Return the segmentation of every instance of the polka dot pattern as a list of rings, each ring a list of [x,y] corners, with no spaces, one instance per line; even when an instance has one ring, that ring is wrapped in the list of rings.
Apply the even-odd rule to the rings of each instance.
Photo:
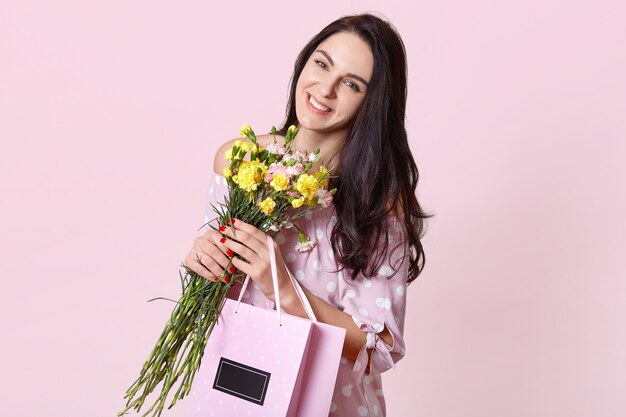
[[[400,296],[404,296],[406,291],[406,287],[403,285],[401,285],[396,287],[396,293]]]
[[[282,315],[282,324],[279,328],[277,314],[242,302],[237,308],[237,300],[227,299],[222,312],[225,320],[218,321],[216,328],[208,341],[201,367],[196,376],[196,383],[189,400],[188,417],[205,417],[211,413],[218,416],[239,415],[250,415],[259,416],[257,405],[213,388],[220,358],[224,357],[242,364],[267,371],[271,374],[263,407],[264,411],[273,410],[266,415],[285,415],[289,407],[299,369],[302,365],[311,323],[289,315]],[[269,326],[265,318],[266,313],[270,319],[276,319],[276,326]],[[259,348],[251,349],[248,340],[257,342]],[[248,324],[257,322],[261,324],[256,328]],[[220,333],[228,336],[220,337]]]
[[[313,263],[313,267],[317,272],[322,271],[322,265],[320,261],[318,260],[314,260]]]
[[[390,267],[386,265],[384,265],[380,267],[378,271],[378,274],[384,277],[390,276],[392,272]]]
[[[297,270],[294,275],[297,280],[301,282],[305,279],[305,276],[304,271],[300,270]]]
[[[391,308],[391,300],[387,298],[378,297],[380,298],[376,298],[376,305],[381,308],[383,308],[387,310],[390,310]]]

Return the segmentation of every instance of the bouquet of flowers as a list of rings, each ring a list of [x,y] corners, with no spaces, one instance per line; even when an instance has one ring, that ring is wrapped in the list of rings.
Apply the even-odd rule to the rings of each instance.
[[[292,150],[293,140],[297,132],[296,126],[289,126],[283,145],[276,142],[276,128],[271,128],[275,140],[264,148],[258,142],[255,134],[248,124],[240,131],[242,140],[235,141],[234,146],[226,152],[225,157],[230,163],[223,173],[228,183],[229,193],[225,202],[212,207],[216,215],[216,224],[206,223],[214,230],[230,226],[230,219],[236,218],[253,225],[266,232],[276,232],[284,228],[292,227],[298,231],[299,242],[295,249],[302,252],[312,249],[315,245],[297,225],[291,221],[318,208],[328,207],[336,190],[328,190],[329,170],[322,165],[314,172],[310,172],[319,159],[319,148],[310,154]],[[158,397],[144,415],[160,416],[170,390],[179,383],[168,409],[190,392],[192,382],[199,367],[206,344],[219,315],[228,291],[235,282],[238,273],[231,263],[224,273],[224,281],[213,282],[205,279],[184,265],[185,274],[180,273],[182,294],[153,349],[141,370],[140,375],[127,391],[124,398],[128,400],[125,408],[117,414],[122,415],[131,409],[140,410],[148,395],[161,383],[161,390]]]

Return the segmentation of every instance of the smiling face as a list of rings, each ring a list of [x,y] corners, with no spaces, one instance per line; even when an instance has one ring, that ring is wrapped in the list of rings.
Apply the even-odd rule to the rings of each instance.
[[[344,133],[355,115],[366,94],[368,84],[371,80],[373,69],[373,55],[368,44],[352,33],[344,32],[338,32],[321,42],[309,58],[297,81],[295,105],[297,118],[302,128],[321,133]]]

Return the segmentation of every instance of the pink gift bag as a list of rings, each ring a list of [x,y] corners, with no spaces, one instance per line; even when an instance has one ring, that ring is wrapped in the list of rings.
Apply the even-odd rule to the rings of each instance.
[[[269,310],[240,302],[249,281],[247,277],[237,301],[227,299],[205,349],[200,368],[195,377],[189,401],[187,417],[230,417],[240,416],[263,417],[323,417],[328,415],[345,336],[345,329],[318,322],[301,287],[290,273],[290,278],[309,318],[305,319],[281,312],[273,240],[268,236],[276,305],[276,310]]]

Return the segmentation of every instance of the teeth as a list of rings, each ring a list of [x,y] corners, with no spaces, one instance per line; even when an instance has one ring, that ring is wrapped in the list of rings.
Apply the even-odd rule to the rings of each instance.
[[[322,111],[329,112],[330,110],[329,108],[322,105],[318,103],[314,100],[313,96],[310,96],[309,100],[312,105],[317,109]]]

